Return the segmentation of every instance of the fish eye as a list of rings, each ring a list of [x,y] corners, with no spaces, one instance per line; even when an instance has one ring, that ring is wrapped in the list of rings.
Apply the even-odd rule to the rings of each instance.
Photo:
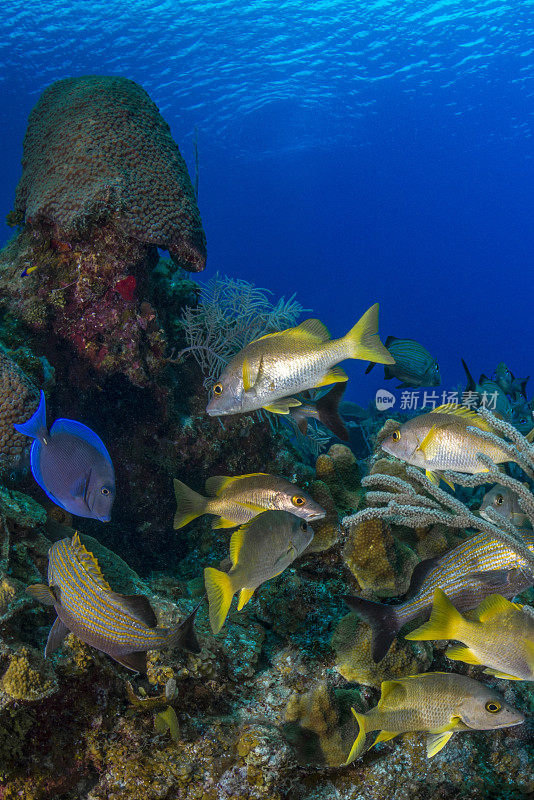
[[[109,495],[110,493],[109,489],[106,487],[102,487],[101,489],[101,493],[105,496]]]
[[[306,532],[308,530],[308,526],[306,522],[304,521],[303,520],[300,524],[300,529],[304,532]]]
[[[397,430],[392,433],[392,437],[393,441],[399,441],[401,438],[401,434],[400,430]]]
[[[219,395],[222,394],[223,390],[223,387],[221,383],[216,383],[213,388],[213,392],[215,395]]]
[[[497,505],[499,506],[503,504],[504,500],[503,496],[504,495],[500,494],[496,496],[495,501],[495,505]]]
[[[291,500],[293,504],[297,507],[301,507],[305,504],[305,500],[302,496],[296,495],[294,496],[293,496]]]
[[[501,706],[502,707],[500,703],[496,701],[488,701],[485,705],[485,709],[490,713],[497,713],[501,710]]]

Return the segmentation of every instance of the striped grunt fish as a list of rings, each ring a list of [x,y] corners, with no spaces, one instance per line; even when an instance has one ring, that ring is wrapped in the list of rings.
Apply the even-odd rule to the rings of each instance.
[[[384,376],[387,381],[396,377],[401,383],[395,388],[402,388],[428,386],[440,386],[441,378],[438,364],[424,346],[412,339],[399,339],[393,336],[388,336],[384,345],[395,359],[395,364],[384,366]],[[370,363],[366,370],[367,375],[376,364]]]
[[[390,605],[350,596],[344,598],[348,605],[371,626],[373,634],[372,645],[372,657],[375,662],[381,661],[387,653],[395,637],[403,626],[420,615],[429,616],[436,588],[442,589],[460,612],[473,609],[490,594],[497,593],[510,598],[534,585],[534,576],[525,561],[503,543],[494,539],[488,533],[479,533],[441,556],[420,562],[413,572],[406,600],[397,605]],[[529,531],[521,531],[529,548],[534,552],[534,539]]]
[[[146,650],[180,647],[196,653],[201,652],[194,630],[194,619],[199,606],[183,621],[173,628],[157,628],[157,619],[147,597],[143,595],[124,595],[113,592],[103,575],[95,556],[84,547],[77,532],[72,537],[58,541],[49,550],[48,585],[38,584],[27,587],[27,592],[41,603],[55,607],[57,617],[50,631],[45,650],[45,658],[60,647],[66,635],[71,632],[86,643],[105,653],[127,668],[140,673],[146,673]]]

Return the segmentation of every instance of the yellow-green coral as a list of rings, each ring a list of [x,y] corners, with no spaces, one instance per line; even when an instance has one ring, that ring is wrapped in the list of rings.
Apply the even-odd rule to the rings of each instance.
[[[414,674],[423,671],[429,666],[432,660],[432,646],[425,642],[408,642],[401,638],[396,639],[385,658],[377,665],[373,660],[371,654],[371,630],[367,624],[361,621],[357,615],[351,612],[339,621],[332,638],[332,645],[336,653],[336,669],[346,680],[357,682],[364,685],[379,687],[382,680]]]
[[[417,561],[417,556],[408,546],[395,539],[388,524],[381,519],[372,519],[362,522],[350,530],[343,552],[344,562],[357,580],[363,591],[371,591],[383,597],[402,595],[408,588],[411,575]]]
[[[50,668],[46,666],[42,657],[37,651],[30,652],[30,648],[22,647],[11,656],[8,666],[0,682],[0,689],[13,700],[36,700],[45,697],[51,693],[55,687]]]

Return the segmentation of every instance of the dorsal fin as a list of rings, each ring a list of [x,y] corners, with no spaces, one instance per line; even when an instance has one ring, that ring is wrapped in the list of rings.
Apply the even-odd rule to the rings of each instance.
[[[233,568],[237,565],[241,549],[247,532],[251,522],[247,522],[232,534],[229,546],[229,553]]]
[[[247,474],[235,476],[212,476],[206,480],[205,489],[207,494],[212,497],[217,496],[236,482],[249,478],[259,476],[268,475],[268,473],[250,473],[252,474]]]
[[[381,687],[381,696],[376,708],[381,709],[397,707],[402,701],[406,694],[406,690],[402,683],[396,680],[387,680],[382,682]]]
[[[481,430],[489,432],[493,432],[493,428],[477,411],[470,408],[453,403],[449,403],[435,408],[429,414],[435,414],[439,413],[448,414],[454,417],[459,417],[464,419],[472,426],[477,427]]]
[[[321,342],[329,341],[331,337],[327,327],[318,319],[309,319],[304,321],[295,328],[293,330],[294,333],[304,337],[317,340]]]
[[[93,554],[82,544],[77,530],[72,537],[71,546],[73,553],[84,569],[99,586],[106,591],[110,592],[111,588],[105,579],[97,560]]]
[[[479,622],[486,622],[494,617],[507,613],[514,610],[521,610],[521,605],[512,603],[499,594],[491,594],[482,601],[477,608],[475,614]]]

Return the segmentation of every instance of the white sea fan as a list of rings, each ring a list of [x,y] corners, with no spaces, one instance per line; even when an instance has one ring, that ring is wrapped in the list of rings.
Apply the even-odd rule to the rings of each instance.
[[[209,386],[215,382],[231,358],[247,344],[265,334],[279,331],[295,325],[300,315],[306,310],[295,299],[295,294],[287,300],[283,297],[273,304],[270,290],[257,287],[245,280],[238,280],[217,274],[200,288],[200,299],[197,308],[187,307],[182,313],[181,318],[188,346],[171,358],[175,362],[188,353],[192,353],[204,374],[204,385]]]

